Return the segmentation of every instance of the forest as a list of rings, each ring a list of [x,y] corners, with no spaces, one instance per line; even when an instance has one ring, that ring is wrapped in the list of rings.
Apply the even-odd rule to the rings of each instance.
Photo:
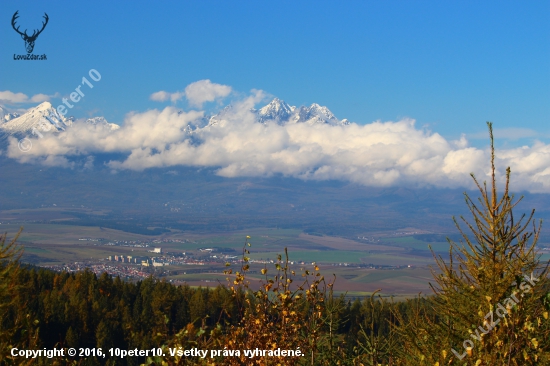
[[[243,320],[242,309],[237,305],[245,302],[245,291],[234,293],[225,286],[210,288],[191,288],[187,286],[177,286],[151,278],[134,283],[121,281],[105,274],[99,277],[89,271],[74,274],[58,273],[46,269],[21,267],[10,286],[18,291],[5,311],[2,325],[3,345],[8,344],[13,347],[33,349],[71,347],[76,349],[100,347],[106,352],[109,348],[130,349],[152,349],[169,343],[175,335],[183,329],[187,332],[186,340],[189,345],[206,342],[205,335],[220,326],[226,330],[239,325]],[[375,334],[389,335],[389,323],[384,320],[392,318],[389,306],[379,301],[359,300],[345,302],[343,298],[332,299],[332,304],[339,306],[333,314],[334,341],[345,347],[345,354],[354,353],[355,340],[363,330],[362,325],[375,323]],[[143,357],[130,357],[115,361],[91,357],[77,364],[88,365],[116,364],[121,365],[140,365],[147,360]],[[308,316],[309,307],[304,303],[299,305],[301,318]],[[403,311],[407,308],[406,303],[400,303],[398,307]],[[41,360],[46,364],[50,364],[51,360]],[[19,364],[20,360],[15,360],[13,364]]]

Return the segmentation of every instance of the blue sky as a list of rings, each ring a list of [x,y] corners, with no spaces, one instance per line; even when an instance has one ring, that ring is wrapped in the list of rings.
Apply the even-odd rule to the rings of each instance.
[[[246,94],[252,89],[260,89],[293,105],[317,103],[328,106],[335,115],[361,124],[409,117],[448,138],[456,139],[465,132],[469,139],[485,135],[485,121],[492,120],[497,129],[522,128],[535,131],[519,142],[512,139],[520,133],[509,133],[510,145],[539,138],[548,143],[550,133],[550,2],[546,1],[275,1],[271,2],[235,1],[179,1],[149,2],[40,2],[3,0],[0,5],[2,17],[0,32],[3,55],[0,59],[0,91],[20,92],[30,96],[39,93],[68,95],[92,68],[101,72],[102,79],[73,110],[74,116],[103,115],[110,121],[121,124],[127,112],[163,107],[149,99],[150,94],[159,90],[178,91],[194,81],[205,79],[232,87],[234,91]],[[34,54],[47,54],[48,61],[13,61],[13,54],[25,54],[24,43],[11,27],[10,20],[15,10],[19,10],[21,28],[38,28],[46,11],[51,20],[36,42]],[[180,101],[177,106],[187,109],[186,101]]]

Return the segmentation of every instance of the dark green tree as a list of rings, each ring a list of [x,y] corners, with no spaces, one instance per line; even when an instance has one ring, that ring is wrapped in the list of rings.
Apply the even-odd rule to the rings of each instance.
[[[433,272],[435,282],[432,286],[435,296],[428,299],[432,311],[427,312],[416,306],[410,321],[405,326],[398,328],[404,338],[403,357],[407,365],[535,365],[550,364],[550,323],[548,319],[548,309],[545,299],[548,293],[548,265],[540,262],[536,249],[541,226],[533,221],[534,209],[529,215],[515,216],[513,211],[521,199],[515,200],[509,189],[510,167],[506,170],[503,194],[498,194],[494,143],[491,123],[488,123],[491,145],[491,182],[481,184],[472,173],[472,177],[480,193],[480,197],[477,201],[465,194],[466,203],[472,215],[472,222],[460,217],[468,232],[454,220],[463,237],[460,243],[449,240],[450,246],[449,259],[434,255],[439,269]]]

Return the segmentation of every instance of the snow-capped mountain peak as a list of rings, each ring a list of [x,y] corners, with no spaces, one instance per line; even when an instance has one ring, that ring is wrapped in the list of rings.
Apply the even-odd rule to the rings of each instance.
[[[317,103],[313,103],[310,107],[310,109],[311,113],[315,113],[316,114],[332,120],[336,118],[332,112],[326,107],[325,106],[321,106]]]
[[[35,107],[34,106],[34,110],[38,112],[41,111],[46,111],[53,108],[52,104],[50,102],[46,101],[42,103]]]
[[[273,120],[278,123],[282,123],[288,121],[295,109],[295,107],[288,104],[282,100],[274,98],[270,103],[263,107],[258,110],[258,118],[259,122],[264,122],[268,120]]]
[[[67,118],[57,112],[50,102],[44,102],[39,105],[28,110],[25,114],[8,119],[8,115],[6,110],[2,109],[0,113],[4,113],[3,117],[6,122],[0,125],[0,141],[5,139],[9,136],[14,136],[18,138],[35,135],[41,137],[46,133],[59,133],[65,131],[73,125],[74,117]],[[84,121],[86,124],[112,131],[119,129],[121,127],[109,122],[103,117],[94,117]]]
[[[219,124],[223,122],[226,115],[232,111],[233,107],[231,104],[225,107],[219,112],[208,119],[208,122],[207,127],[214,126]]]
[[[56,132],[65,131],[66,128],[72,125],[72,121],[59,114],[55,108],[48,102],[44,102],[39,105],[30,109],[25,113],[9,120],[0,126],[0,132],[10,135],[23,134],[28,134],[33,133],[33,130],[38,130],[44,132]]]
[[[16,118],[20,116],[20,114],[16,112],[11,112],[6,109],[6,108],[0,105],[0,124],[2,124]]]
[[[316,103],[312,103],[310,107],[303,106],[298,109],[289,122],[294,123],[305,123],[309,125],[321,124],[338,125],[342,125],[349,124],[348,120],[339,121],[329,109]]]
[[[271,102],[257,110],[252,110],[256,115],[257,122],[265,124],[272,121],[280,125],[284,125],[288,123],[304,123],[309,125],[324,124],[335,126],[349,125],[351,123],[346,119],[340,120],[326,107],[313,102],[309,107],[303,106],[299,107],[291,106],[284,101],[278,98],[274,98]],[[208,118],[207,127],[218,125],[224,121],[227,114],[232,110],[232,106],[228,105],[218,113]]]
[[[119,129],[121,127],[118,125],[113,123],[109,123],[104,117],[94,117],[86,120],[85,123],[95,126],[100,126],[104,128],[107,128],[114,131],[115,130]]]

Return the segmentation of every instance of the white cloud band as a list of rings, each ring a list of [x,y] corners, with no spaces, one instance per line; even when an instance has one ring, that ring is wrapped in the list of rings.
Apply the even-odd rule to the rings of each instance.
[[[474,172],[481,181],[488,179],[489,169],[489,152],[469,146],[464,137],[457,141],[449,141],[438,134],[415,126],[414,120],[406,119],[395,122],[376,122],[364,125],[352,124],[342,126],[295,124],[258,123],[251,109],[264,96],[260,91],[235,104],[216,126],[196,127],[197,122],[205,114],[196,111],[184,112],[173,107],[129,114],[121,129],[112,131],[78,123],[58,136],[49,135],[34,141],[32,151],[21,153],[14,138],[10,143],[7,155],[22,162],[41,161],[46,164],[67,165],[71,156],[83,156],[109,152],[126,153],[126,158],[109,162],[111,169],[124,169],[141,170],[153,167],[190,166],[215,168],[219,175],[227,177],[280,175],[316,180],[345,180],[369,186],[383,186],[404,185],[414,187],[430,186],[441,187],[473,187],[469,173]],[[506,166],[511,166],[514,189],[550,193],[550,146],[539,142],[530,147],[497,150],[499,172],[503,172]]]

